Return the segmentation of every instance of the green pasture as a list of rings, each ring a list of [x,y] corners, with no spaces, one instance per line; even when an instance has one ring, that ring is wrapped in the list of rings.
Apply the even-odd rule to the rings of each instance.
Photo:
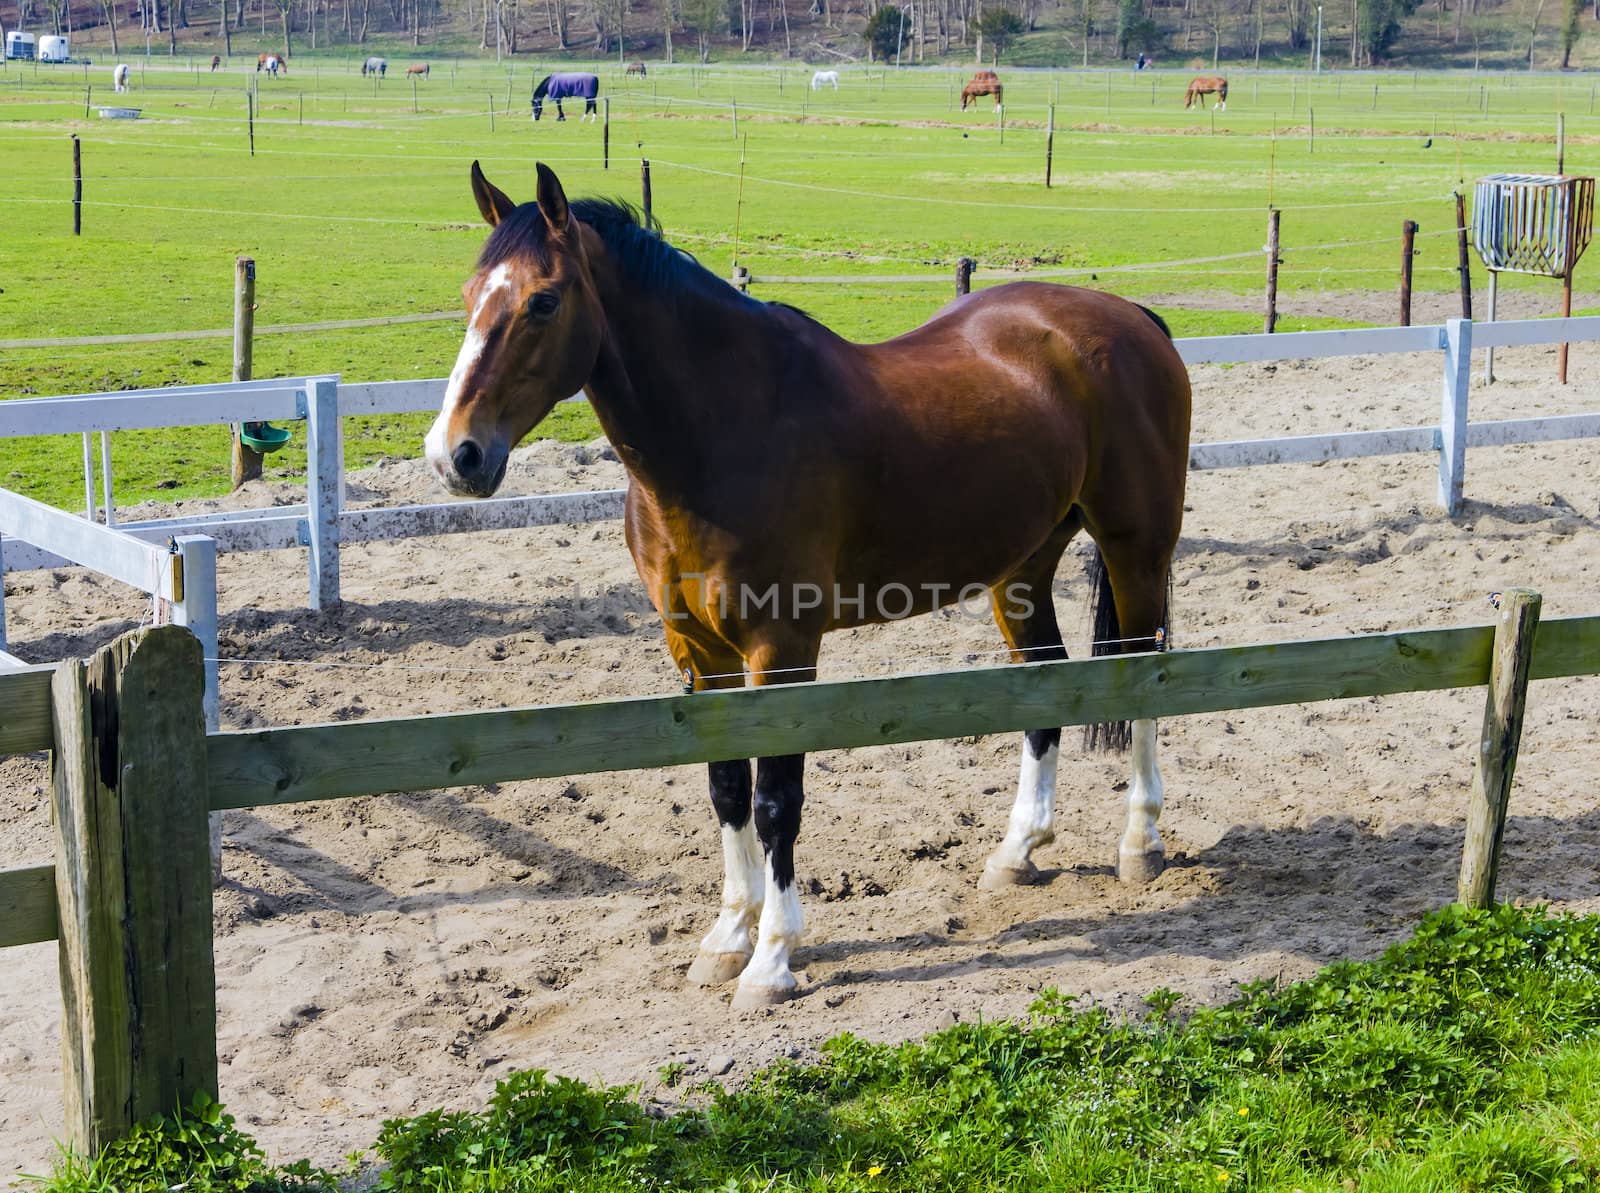
[[[109,59],[90,68],[11,66],[0,72],[0,206],[7,232],[0,256],[0,398],[226,380],[231,357],[227,338],[94,346],[12,347],[16,339],[220,329],[231,325],[232,259],[252,255],[258,264],[256,376],[338,371],[349,381],[439,376],[448,372],[462,334],[459,320],[273,335],[273,325],[454,311],[483,234],[466,181],[472,159],[516,199],[530,197],[535,159],[554,165],[571,193],[639,197],[639,158],[651,159],[655,211],[670,238],[725,276],[736,258],[756,276],[755,295],[800,305],[851,338],[886,338],[920,322],[951,296],[954,261],[974,257],[980,287],[1000,268],[1113,290],[1158,304],[1178,334],[1259,331],[1267,202],[1282,209],[1281,330],[1329,326],[1326,292],[1395,290],[1402,219],[1419,221],[1418,290],[1455,287],[1452,189],[1488,171],[1553,171],[1557,111],[1566,114],[1566,169],[1592,170],[1600,133],[1589,77],[1475,73],[1234,73],[1226,111],[1182,109],[1187,72],[1007,71],[1004,125],[987,99],[963,114],[954,100],[966,71],[842,69],[840,90],[809,90],[811,67],[652,66],[647,79],[625,78],[616,62],[597,66],[610,107],[610,169],[604,169],[600,123],[528,120],[528,92],[550,65],[434,59],[431,79],[411,86],[396,55],[384,80],[361,79],[354,56],[300,56],[280,80],[256,75],[253,55],[212,75],[201,60],[131,57],[133,94],[112,96]],[[227,483],[221,432],[116,436],[118,500],[218,492]],[[33,439],[5,445],[0,482],[61,505],[81,502],[80,445]],[[418,451],[423,416],[352,429],[351,464]],[[83,235],[71,235],[71,134],[80,136],[84,166]],[[94,108],[120,102],[143,109],[139,121],[100,120]],[[591,417],[574,411],[556,433],[580,438],[598,433]],[[1050,107],[1054,106],[1054,187],[1043,186]],[[246,122],[247,91],[258,92],[252,156]],[[300,467],[291,450],[271,461],[285,475]],[[763,278],[838,278],[836,283],[763,282]]]

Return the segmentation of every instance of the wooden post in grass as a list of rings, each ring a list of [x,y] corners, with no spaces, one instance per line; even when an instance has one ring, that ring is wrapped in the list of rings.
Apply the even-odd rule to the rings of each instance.
[[[1485,908],[1493,902],[1506,815],[1520,740],[1536,629],[1542,605],[1540,593],[1518,587],[1500,595],[1486,705],[1470,795],[1462,865],[1458,886],[1458,901],[1470,907]]]
[[[413,111],[415,115],[418,111],[417,88],[417,79],[414,75],[410,77],[411,88],[413,92]]]
[[[55,836],[66,1136],[70,1145],[90,1157],[144,1119],[187,1105],[197,1093],[218,1097],[212,885],[207,823],[208,795],[201,646],[196,636],[180,626],[159,626],[125,634],[87,660],[64,661],[53,674],[52,816]]]
[[[1279,260],[1279,248],[1280,212],[1274,208],[1269,210],[1267,254],[1267,280],[1265,302],[1264,331],[1269,334],[1274,332],[1277,315],[1276,307]]]
[[[495,116],[494,97],[491,92],[488,97],[490,128],[492,134],[495,128]]]
[[[1051,186],[1053,154],[1054,116],[1054,104],[1048,108],[1046,152],[1045,185],[1048,190]]]
[[[1458,266],[1462,307],[1462,319],[1471,320],[1472,314],[1471,279],[1468,250],[1468,235],[1464,211],[1464,195],[1458,190],[1454,195],[1458,256]]]
[[[652,217],[652,208],[653,200],[650,164],[649,159],[641,159],[641,176],[642,206],[646,224],[650,224]]]
[[[609,109],[609,97],[603,99],[603,169],[609,170],[609,148],[610,132]]]
[[[957,297],[970,293],[971,285],[971,278],[975,263],[974,259],[963,257],[957,261],[955,287]]]
[[[1411,315],[1414,248],[1414,239],[1419,225],[1414,221],[1408,219],[1403,221],[1402,230],[1402,254],[1400,288],[1400,326],[1411,326]]]
[[[92,100],[92,85],[86,85],[85,104],[84,117],[88,118]]]
[[[246,93],[247,103],[247,112],[248,132],[250,156],[254,157],[254,135],[253,131],[254,117],[254,105],[252,93],[247,89]]]
[[[232,381],[247,381],[252,379],[253,323],[255,304],[255,263],[252,258],[240,257],[236,259],[235,278]],[[263,456],[244,443],[241,437],[242,426],[236,424],[232,429],[231,473],[233,489],[237,490],[243,483],[262,477]]]
[[[81,146],[77,135],[73,133],[72,138],[73,172],[74,180],[73,215],[73,235],[81,235],[82,174],[81,165]]]

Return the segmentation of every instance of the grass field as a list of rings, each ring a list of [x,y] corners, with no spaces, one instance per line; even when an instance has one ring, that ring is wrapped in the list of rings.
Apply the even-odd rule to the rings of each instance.
[[[529,198],[534,160],[552,163],[572,194],[639,195],[639,157],[651,159],[655,210],[669,237],[723,275],[736,257],[757,276],[756,295],[801,305],[851,338],[886,338],[923,320],[950,296],[954,260],[969,255],[986,271],[1010,269],[1159,300],[1177,334],[1258,331],[1266,205],[1283,209],[1282,330],[1330,326],[1326,292],[1394,290],[1402,219],[1419,221],[1418,290],[1455,287],[1452,189],[1488,171],[1553,171],[1556,112],[1567,115],[1567,170],[1590,169],[1600,137],[1593,82],[1581,77],[1454,73],[1234,74],[1227,111],[1183,111],[1184,72],[1008,71],[1004,129],[986,100],[964,114],[952,102],[962,71],[844,71],[840,90],[809,91],[810,67],[653,67],[647,80],[625,79],[615,63],[598,66],[610,104],[610,169],[603,168],[599,124],[528,120],[527,96],[541,65],[440,61],[414,94],[399,58],[381,83],[359,77],[354,58],[300,56],[285,79],[257,78],[251,58],[211,75],[200,61],[131,58],[137,122],[99,120],[85,103],[111,103],[109,61],[91,68],[12,66],[0,73],[0,202],[8,228],[0,286],[0,398],[226,380],[231,360],[227,338],[94,346],[10,347],[12,340],[228,328],[235,255],[258,261],[257,377],[337,370],[349,381],[443,376],[459,347],[461,320],[274,335],[273,325],[453,311],[483,235],[466,181],[472,159],[516,199]],[[221,431],[117,435],[118,500],[218,492],[227,484]],[[81,500],[80,445],[64,439],[9,443],[0,482],[65,506]],[[425,416],[350,428],[350,464],[417,452]],[[82,237],[71,236],[71,133],[81,137],[85,175]],[[592,417],[574,410],[554,432],[573,439],[598,433]],[[1043,187],[1046,125],[1054,104],[1054,188]],[[260,86],[254,155],[248,146],[246,89]],[[858,284],[775,284],[762,277],[862,278]],[[271,462],[286,475],[301,467],[291,449]]]

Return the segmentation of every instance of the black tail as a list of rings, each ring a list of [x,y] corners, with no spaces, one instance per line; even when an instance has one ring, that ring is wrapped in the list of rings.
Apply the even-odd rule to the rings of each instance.
[[[1152,310],[1139,304],[1135,304],[1152,320],[1169,340],[1173,338],[1170,328],[1161,316]]]
[[[1171,643],[1169,626],[1172,597],[1171,578],[1169,574],[1161,624],[1157,636],[1150,639],[1124,640],[1108,572],[1098,545],[1091,555],[1087,568],[1087,577],[1091,586],[1092,655],[1099,656],[1169,648]],[[1085,725],[1084,730],[1084,747],[1086,751],[1123,752],[1131,745],[1131,724],[1126,720]]]

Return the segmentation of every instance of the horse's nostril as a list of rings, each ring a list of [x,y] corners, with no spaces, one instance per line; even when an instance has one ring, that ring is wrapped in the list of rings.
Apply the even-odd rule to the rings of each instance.
[[[468,440],[461,443],[452,455],[452,462],[457,473],[463,477],[469,477],[476,473],[483,463],[483,454],[476,444]]]

